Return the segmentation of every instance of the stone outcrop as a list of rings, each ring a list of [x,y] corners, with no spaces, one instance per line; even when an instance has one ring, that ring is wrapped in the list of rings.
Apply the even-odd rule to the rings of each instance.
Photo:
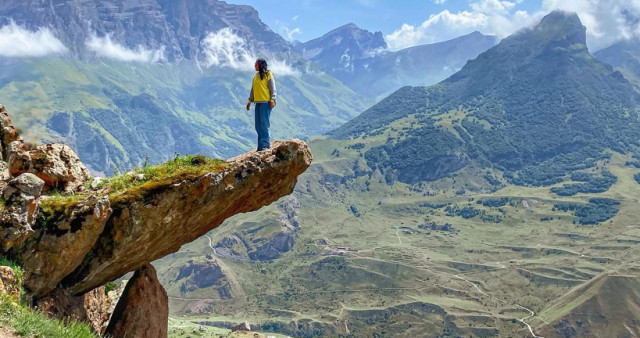
[[[77,192],[83,189],[85,184],[91,177],[88,170],[75,153],[68,145],[59,144],[35,145],[37,146],[28,145],[21,141],[14,141],[8,145],[8,153],[9,171],[12,176],[17,176],[23,173],[32,173],[36,175],[44,181],[46,190],[59,190],[68,193],[72,193]]]
[[[7,174],[16,177],[24,173],[33,173],[45,182],[44,190],[58,190],[68,193],[76,192],[83,189],[84,185],[91,177],[90,173],[72,149],[66,145],[60,144],[33,145],[25,143],[19,135],[18,130],[12,123],[11,119],[4,107],[0,105],[0,148],[2,155],[0,159],[6,161],[0,168],[0,176],[7,180]]]
[[[66,209],[63,214],[47,215],[46,224],[41,224],[36,235],[29,241],[25,243],[24,248],[17,256],[25,269],[25,289],[35,298],[41,297],[55,289],[56,285],[79,266],[96,243],[103,231],[106,223],[112,211],[108,197],[99,197],[91,196]],[[80,295],[102,285],[101,284],[74,295]]]
[[[17,128],[12,124],[11,119],[4,106],[0,105],[0,133],[1,159],[6,161],[7,155],[7,148],[9,144],[15,141],[21,141]]]
[[[155,269],[150,264],[146,264],[140,269],[135,272],[132,278],[128,283],[112,315],[108,326],[104,335],[115,337],[158,338],[167,337],[168,331],[168,297],[166,292],[158,280]]]
[[[194,262],[191,260],[180,268],[176,281],[181,282],[180,290],[183,294],[207,287],[215,286],[214,288],[218,293],[220,299],[230,299],[233,297],[232,292],[233,288],[224,271],[220,265],[216,260],[207,260],[203,262]],[[213,293],[210,297],[214,297]]]
[[[239,213],[254,211],[277,200],[281,197],[292,193],[298,176],[308,168],[312,159],[310,149],[303,141],[292,140],[283,142],[274,142],[269,150],[248,153],[228,160],[223,171],[205,174],[192,180],[187,180],[146,192],[144,196],[117,206],[112,206],[114,210],[106,225],[105,230],[80,267],[62,283],[76,294],[81,294],[166,255],[178,251],[183,244],[193,241],[219,225],[227,218]]]
[[[19,297],[20,291],[20,287],[19,282],[16,275],[14,271],[11,267],[4,266],[0,266],[0,294],[9,294],[13,298]]]
[[[11,180],[2,187],[2,193],[3,203],[0,207],[1,212],[0,217],[0,241],[2,250],[7,251],[15,247],[21,247],[24,242],[34,234],[33,227],[40,208],[38,200],[42,190],[44,182],[32,174],[23,174],[18,177]]]
[[[0,191],[4,199],[0,207],[0,246],[4,254],[23,266],[25,297],[53,316],[89,321],[96,332],[102,332],[116,297],[105,296],[104,285],[132,271],[137,272],[124,289],[106,332],[118,338],[123,332],[136,337],[164,337],[167,333],[168,302],[166,293],[157,280],[156,273],[149,263],[166,255],[178,251],[182,245],[197,239],[235,214],[254,211],[293,192],[298,176],[308,168],[312,160],[310,149],[302,140],[274,142],[269,150],[248,153],[201,169],[187,175],[179,173],[169,177],[133,177],[138,179],[132,186],[117,190],[84,188],[90,174],[71,148],[60,144],[28,145],[21,140],[8,115],[0,108],[0,147],[3,154],[0,169]],[[201,287],[212,285],[224,278],[220,268],[214,264],[194,270],[192,283]],[[42,191],[55,189],[67,194],[81,192],[75,195],[54,197],[42,195]],[[204,157],[194,156],[193,167],[209,165]],[[220,290],[226,290],[225,297],[231,297],[229,287],[222,285]]]
[[[251,331],[251,327],[249,323],[245,321],[245,322],[238,324],[232,327],[231,330],[232,332],[241,331]]]

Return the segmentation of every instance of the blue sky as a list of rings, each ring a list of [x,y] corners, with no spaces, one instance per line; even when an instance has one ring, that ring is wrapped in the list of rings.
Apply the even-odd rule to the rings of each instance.
[[[392,49],[399,49],[421,44],[432,43],[451,39],[477,30],[483,33],[504,37],[523,27],[533,25],[552,10],[559,9],[577,12],[587,28],[589,45],[593,50],[605,47],[618,40],[640,35],[639,21],[625,23],[625,13],[630,13],[640,19],[640,0],[227,0],[228,3],[249,5],[257,9],[262,20],[274,30],[289,40],[294,39],[305,42],[318,37],[335,28],[350,22],[370,31],[381,31]]]
[[[287,29],[292,30],[296,28],[300,30],[300,34],[293,34],[294,38],[304,42],[320,36],[333,29],[350,22],[370,31],[382,31],[385,35],[390,34],[399,29],[404,24],[419,25],[432,15],[445,10],[452,12],[458,12],[471,9],[467,0],[449,0],[439,5],[432,0],[271,0],[230,0],[229,3],[249,5],[257,9],[262,20],[274,30],[284,35]],[[540,9],[540,0],[524,0],[516,6],[516,10],[525,10],[531,12]]]

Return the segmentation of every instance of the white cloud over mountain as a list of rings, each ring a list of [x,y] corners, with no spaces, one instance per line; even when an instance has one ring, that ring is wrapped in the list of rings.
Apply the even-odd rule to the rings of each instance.
[[[156,63],[165,60],[164,53],[164,47],[157,50],[150,50],[140,46],[135,50],[130,49],[125,46],[113,41],[109,35],[102,37],[101,38],[94,34],[86,41],[86,47],[90,50],[94,52],[99,56],[111,59],[127,62]]]
[[[629,0],[625,1],[613,0],[542,0],[541,8],[534,12],[519,10],[518,6],[523,0],[508,1],[492,0],[471,0],[469,4],[469,9],[457,12],[452,12],[445,10],[432,15],[419,25],[404,24],[394,32],[386,36],[387,41],[391,48],[396,50],[422,44],[433,43],[450,39],[476,31],[500,37],[508,36],[521,28],[529,26],[535,23],[552,10],[559,9],[577,12],[587,29],[589,47],[594,50],[608,46],[616,41],[640,35],[640,0]]]
[[[49,29],[41,28],[36,31],[31,31],[12,22],[4,26],[0,29],[0,56],[11,57],[40,57],[52,54],[60,54],[65,53],[67,49],[62,42],[55,37]]]
[[[207,67],[228,67],[239,71],[254,72],[254,65],[255,61],[258,57],[250,49],[244,39],[235,33],[229,28],[224,28],[216,32],[209,33],[201,42],[202,50],[205,57],[204,65]],[[270,69],[277,75],[282,76],[299,75],[299,71],[295,70],[284,61],[279,61],[272,57],[266,57]]]

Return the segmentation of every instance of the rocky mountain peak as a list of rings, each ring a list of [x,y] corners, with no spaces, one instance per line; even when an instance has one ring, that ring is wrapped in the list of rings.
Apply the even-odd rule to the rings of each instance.
[[[575,12],[569,12],[558,10],[556,10],[545,16],[538,25],[534,28],[534,32],[544,39],[552,41],[564,41],[569,44],[581,44],[586,45],[586,27],[582,25],[581,20]]]
[[[381,32],[372,33],[359,27],[353,23],[349,23],[331,31],[316,39],[303,43],[297,44],[294,49],[307,59],[318,62],[322,65],[333,68],[348,69],[352,68],[355,61],[371,55],[381,49],[387,49],[388,46]]]

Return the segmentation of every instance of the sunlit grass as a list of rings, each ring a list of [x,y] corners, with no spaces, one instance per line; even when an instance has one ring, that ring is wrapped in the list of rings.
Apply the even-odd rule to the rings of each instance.
[[[130,172],[105,179],[98,184],[99,196],[109,196],[112,207],[142,197],[147,194],[186,180],[191,180],[210,172],[222,172],[226,166],[226,161],[208,158],[202,155],[187,155],[182,157],[178,157],[163,164],[149,166],[145,165]],[[62,213],[69,208],[90,196],[87,192],[69,195],[64,195],[53,191],[42,203],[42,210],[49,215],[53,215]]]
[[[91,337],[97,337],[92,331],[88,324],[70,320],[64,321],[49,318],[44,314],[34,309],[28,307],[20,298],[24,291],[21,286],[23,278],[23,271],[21,267],[3,257],[0,257],[0,266],[8,266],[12,268],[16,277],[16,283],[20,288],[20,295],[15,295],[7,293],[0,295],[0,327],[12,328],[18,336],[32,337],[63,338],[70,337],[80,338]]]

